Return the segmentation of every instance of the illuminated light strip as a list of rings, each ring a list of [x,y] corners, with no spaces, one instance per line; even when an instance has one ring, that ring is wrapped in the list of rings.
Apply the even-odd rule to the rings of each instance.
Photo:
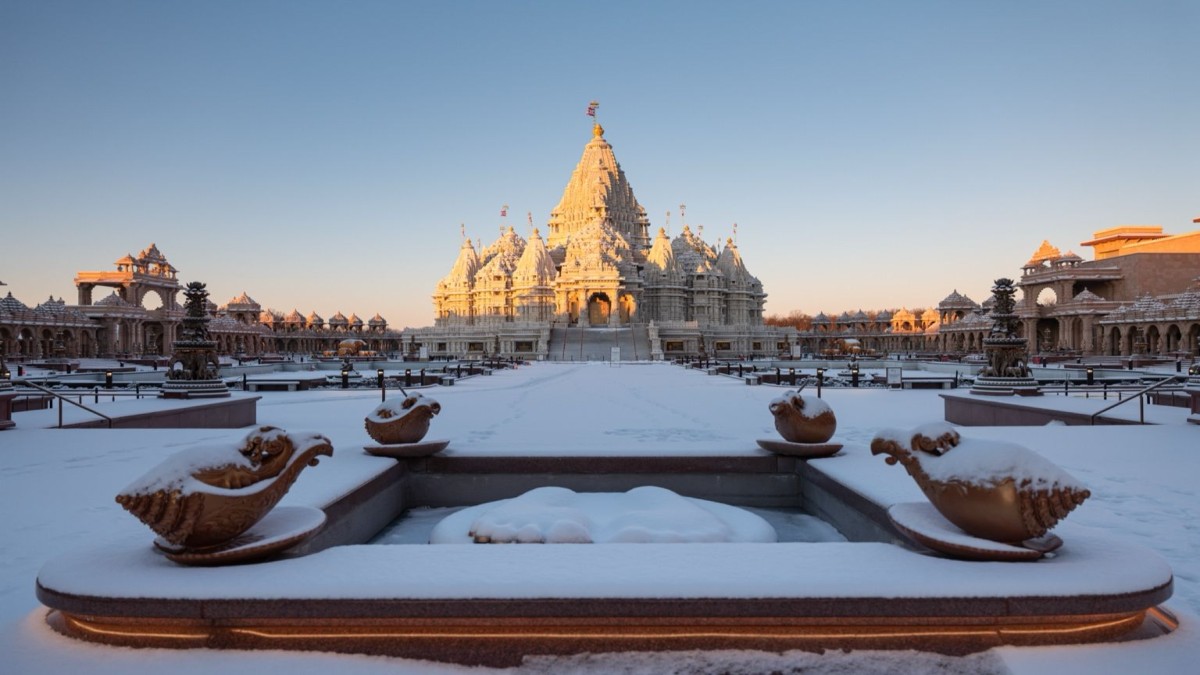
[[[122,630],[104,627],[106,624],[89,622],[64,613],[63,618],[71,627],[81,631],[93,634],[126,637],[148,637],[181,640],[207,640],[212,635],[212,631],[182,633],[184,632],[172,633],[155,631],[135,630],[130,629]]]
[[[1002,627],[998,629],[1001,633],[1024,634],[1062,634],[1082,632],[1120,626],[1124,624],[1139,624],[1144,618],[1144,614],[1137,614],[1109,621],[1078,625],[1062,628],[1044,628],[1040,627],[1030,628],[1008,628]]]
[[[768,639],[809,639],[875,637],[891,638],[933,636],[989,636],[997,634],[995,630],[986,630],[951,632],[863,632],[843,631],[827,633],[809,632],[792,633],[708,632],[617,633],[611,632],[599,633],[589,632],[567,633],[522,632],[498,633],[465,632],[457,633],[405,632],[352,633],[348,632],[326,633],[292,633],[282,634],[270,633],[257,629],[232,629],[231,632],[267,639],[318,638],[465,638],[498,639],[515,637],[545,639],[576,639],[583,637],[604,639],[649,640],[668,638],[745,638]]]
[[[1059,628],[1049,627],[1021,628],[1012,629],[1000,626],[986,628],[964,629],[895,630],[877,629],[839,630],[835,632],[823,632],[816,630],[806,630],[801,626],[784,628],[777,632],[727,631],[673,631],[628,633],[608,631],[551,632],[468,632],[399,631],[353,632],[349,631],[327,632],[286,632],[286,627],[277,632],[253,628],[231,628],[230,632],[268,639],[318,638],[327,637],[356,638],[493,638],[520,637],[546,639],[571,639],[582,637],[620,639],[703,638],[739,637],[765,639],[886,638],[993,636],[999,634],[1053,635],[1092,632],[1141,621],[1141,614],[1114,620]]]
[[[63,618],[72,627],[89,634],[129,638],[155,638],[179,641],[205,641],[222,632],[274,641],[297,639],[347,638],[366,639],[511,639],[515,638],[553,640],[588,638],[630,640],[741,638],[776,640],[861,639],[994,637],[1008,635],[1060,635],[1096,632],[1140,622],[1145,614],[1136,614],[1111,620],[1058,627],[1052,625],[1023,628],[1015,626],[993,625],[983,628],[944,628],[889,630],[885,628],[873,629],[854,624],[855,628],[806,630],[804,626],[782,626],[775,632],[737,630],[735,626],[726,631],[654,630],[655,626],[644,626],[641,632],[634,633],[605,630],[568,632],[526,631],[521,630],[481,632],[468,629],[456,632],[411,630],[405,631],[390,630],[366,631],[341,630],[296,632],[283,627],[275,631],[265,628],[241,627],[216,627],[198,632],[170,632],[155,630],[120,629],[98,622],[91,622],[63,613]],[[1151,607],[1148,611],[1171,631],[1180,625],[1170,613]]]

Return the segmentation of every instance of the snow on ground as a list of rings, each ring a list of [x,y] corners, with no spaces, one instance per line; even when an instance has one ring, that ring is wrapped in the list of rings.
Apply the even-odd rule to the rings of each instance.
[[[1139,543],[1160,553],[1174,569],[1177,589],[1169,605],[1185,622],[1173,635],[1146,642],[1082,647],[1002,648],[963,660],[916,653],[769,654],[754,652],[599,655],[532,659],[518,672],[925,672],[1002,673],[1151,671],[1189,673],[1200,653],[1195,613],[1200,607],[1200,505],[1193,484],[1200,471],[1200,426],[1176,423],[1150,427],[1100,427],[966,428],[963,435],[1006,440],[1034,449],[1085,483],[1095,494],[1067,519],[1072,528],[1092,528]],[[16,429],[0,432],[0,649],[8,673],[234,672],[285,673],[481,673],[489,670],[384,658],[305,653],[138,650],[101,647],[64,638],[47,629],[33,591],[39,568],[69,551],[123,541],[150,543],[151,533],[112,501],[119,489],[170,453],[192,444],[240,440],[246,430],[59,430],[38,428],[36,413],[20,413]],[[759,454],[753,439],[776,437],[767,403],[782,390],[667,365],[539,364],[468,379],[434,391],[444,410],[433,422],[429,437],[451,439],[447,453],[509,456],[525,454]],[[834,440],[846,444],[845,453],[822,464],[865,493],[896,502],[920,497],[909,477],[865,450],[872,437],[884,427],[908,427],[942,418],[939,390],[824,389],[823,395],[840,419]],[[336,455],[305,472],[283,503],[317,503],[331,496],[323,472],[340,484],[371,474],[382,460],[357,451],[368,441],[361,420],[379,402],[379,393],[368,389],[261,393],[258,420],[292,431],[317,431],[332,438]],[[101,409],[123,405],[100,400]]]

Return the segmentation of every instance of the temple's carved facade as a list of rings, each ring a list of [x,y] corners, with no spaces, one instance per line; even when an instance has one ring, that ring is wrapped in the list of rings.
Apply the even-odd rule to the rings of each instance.
[[[438,283],[433,297],[436,327],[482,326],[519,322],[556,322],[565,326],[608,326],[693,321],[699,326],[761,326],[765,294],[759,280],[749,273],[735,243],[729,238],[719,252],[687,227],[672,240],[661,227],[652,240],[645,210],[639,203],[598,124],[557,205],[551,213],[545,242],[536,228],[527,241],[510,227],[481,252],[465,237],[449,274]]]
[[[545,241],[537,228],[526,241],[509,226],[494,243],[480,250],[465,235],[450,273],[437,284],[433,296],[435,327],[418,331],[415,337],[435,355],[492,353],[555,358],[559,347],[563,357],[570,358],[571,328],[629,328],[634,335],[626,344],[626,359],[701,354],[724,356],[776,353],[789,345],[792,332],[762,325],[766,294],[760,281],[749,272],[732,237],[718,249],[706,242],[686,224],[674,239],[662,228],[651,238],[649,221],[598,124],[549,221]]]

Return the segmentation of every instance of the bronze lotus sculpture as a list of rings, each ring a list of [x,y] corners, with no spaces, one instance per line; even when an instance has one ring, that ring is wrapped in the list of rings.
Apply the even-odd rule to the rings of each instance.
[[[884,454],[889,464],[901,464],[915,481],[932,505],[945,519],[972,537],[1016,546],[1039,547],[1029,542],[1042,537],[1063,518],[1090,496],[1090,491],[1066,472],[1034,452],[1013,443],[980,439],[965,439],[948,423],[934,423],[906,431],[886,430],[876,436],[870,445],[872,454]]]
[[[292,434],[271,426],[262,426],[247,435],[240,445],[227,444],[194,448],[173,455],[124,489],[115,500],[160,536],[163,549],[196,552],[227,546],[265,517],[287,492],[304,468],[318,463],[320,455],[331,456],[333,449],[329,439],[319,434]]]

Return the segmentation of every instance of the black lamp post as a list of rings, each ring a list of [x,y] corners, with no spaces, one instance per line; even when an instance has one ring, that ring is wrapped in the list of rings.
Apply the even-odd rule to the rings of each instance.
[[[384,370],[381,368],[377,368],[377,384],[381,391],[381,401],[386,401],[386,390],[384,386]]]

